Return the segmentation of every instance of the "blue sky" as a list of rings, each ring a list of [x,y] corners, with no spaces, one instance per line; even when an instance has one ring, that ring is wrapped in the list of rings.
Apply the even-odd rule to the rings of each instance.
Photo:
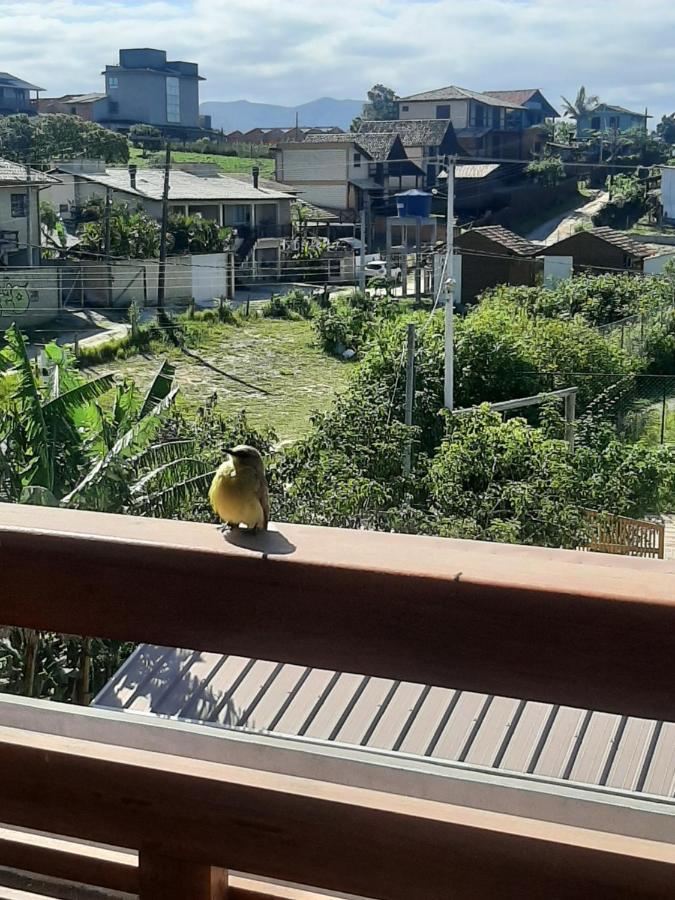
[[[675,110],[675,2],[671,0],[431,0],[129,0],[0,0],[0,68],[45,87],[49,95],[102,89],[102,66],[115,61],[119,46],[151,46],[167,49],[170,56],[198,62],[207,81],[202,85],[202,99],[243,99],[293,104],[325,96],[361,98],[372,83],[385,82],[403,95],[452,83],[478,90],[540,87],[555,106],[562,94],[573,95],[580,83],[606,100],[660,115]]]

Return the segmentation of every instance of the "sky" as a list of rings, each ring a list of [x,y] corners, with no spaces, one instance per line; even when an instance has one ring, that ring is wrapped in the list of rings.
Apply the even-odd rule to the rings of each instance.
[[[372,84],[380,82],[392,87],[400,96],[452,84],[476,90],[540,88],[557,109],[562,95],[574,96],[580,84],[607,101],[642,111],[646,105],[655,117],[675,111],[675,2],[671,0],[405,0],[101,0],[0,0],[0,69],[46,88],[46,96],[101,90],[103,65],[116,62],[118,48],[148,46],[168,50],[169,57],[198,62],[205,81],[201,88],[201,100],[249,100],[294,105],[324,96],[361,99]]]

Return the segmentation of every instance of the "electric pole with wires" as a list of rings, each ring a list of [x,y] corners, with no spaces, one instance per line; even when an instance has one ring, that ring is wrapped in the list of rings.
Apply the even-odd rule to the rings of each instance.
[[[165,155],[164,177],[162,199],[162,214],[160,236],[159,265],[158,278],[157,302],[158,310],[163,310],[165,301],[166,269],[167,242],[169,195],[171,160],[171,143],[167,139]]]
[[[454,410],[454,264],[453,256],[454,250],[454,187],[456,158],[452,157],[448,160],[447,179],[447,209],[446,232],[446,251],[444,284],[445,306],[445,361],[444,384],[444,406],[450,410]]]

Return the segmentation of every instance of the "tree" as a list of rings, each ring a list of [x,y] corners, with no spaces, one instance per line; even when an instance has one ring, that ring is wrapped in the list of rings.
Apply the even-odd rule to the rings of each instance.
[[[8,116],[0,119],[0,143],[3,157],[20,163],[45,166],[50,164],[54,159],[84,156],[103,160],[108,163],[127,163],[129,156],[128,142],[125,136],[111,131],[95,123],[84,121],[75,115],[49,114],[30,117],[23,115]]]
[[[374,120],[394,120],[398,118],[398,109],[397,96],[394,90],[381,84],[376,84],[367,92],[368,100],[363,106],[361,116],[354,119],[351,126],[351,131],[357,131],[361,121]]]
[[[162,134],[159,129],[151,125],[142,123],[139,123],[132,126],[129,131],[129,139],[134,147],[142,148],[144,151],[161,149],[163,142]]]
[[[175,255],[189,253],[199,254],[220,253],[230,241],[232,234],[232,230],[227,228],[221,228],[216,222],[197,216],[174,215],[169,218],[168,228],[169,246],[169,252]]]
[[[671,145],[675,144],[675,113],[662,116],[661,122],[657,126],[656,130],[657,134],[666,144]]]
[[[573,102],[562,96],[564,111],[564,115],[575,119],[575,121],[591,112],[600,103],[598,95],[587,95],[585,86],[581,86],[577,93],[575,100]]]

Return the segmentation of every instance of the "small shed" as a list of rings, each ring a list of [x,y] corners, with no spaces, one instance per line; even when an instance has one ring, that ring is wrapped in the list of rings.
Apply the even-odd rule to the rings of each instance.
[[[461,282],[460,293],[461,301],[464,305],[474,302],[476,298],[486,290],[500,284],[523,285],[531,286],[535,284],[538,265],[534,258],[542,252],[540,246],[499,225],[494,225],[469,229],[455,238],[455,245],[461,256]]]
[[[591,270],[595,272],[634,271],[642,272],[644,268],[644,260],[656,254],[654,250],[627,234],[607,227],[599,227],[582,231],[540,249],[540,254],[546,256],[572,257],[575,271]]]

